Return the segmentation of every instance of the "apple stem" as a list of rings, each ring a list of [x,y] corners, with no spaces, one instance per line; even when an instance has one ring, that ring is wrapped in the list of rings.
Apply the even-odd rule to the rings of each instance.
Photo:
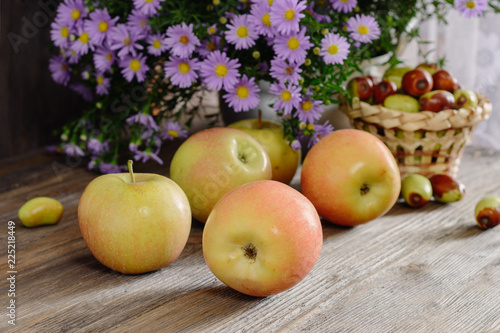
[[[133,172],[133,160],[128,160],[127,164],[128,168],[131,178],[131,182],[134,183],[135,183],[135,176]]]
[[[258,129],[261,129],[262,127],[262,112],[260,108],[258,111]]]

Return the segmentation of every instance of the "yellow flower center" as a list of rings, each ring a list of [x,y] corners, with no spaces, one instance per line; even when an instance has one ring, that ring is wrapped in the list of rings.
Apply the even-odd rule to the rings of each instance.
[[[281,95],[281,99],[284,101],[289,101],[292,97],[291,93],[287,90],[286,90],[284,91],[283,91]]]
[[[215,72],[218,76],[223,77],[227,74],[228,70],[226,66],[222,64],[218,64],[215,68]]]
[[[237,96],[242,99],[246,99],[248,97],[249,93],[249,89],[245,86],[241,86],[237,88],[236,91]]]
[[[214,26],[210,26],[207,31],[208,31],[208,34],[212,35],[216,33],[216,28]]]
[[[190,71],[190,67],[188,63],[184,62],[182,62],[178,65],[179,71],[183,74],[185,74],[189,72]]]
[[[361,35],[365,35],[369,33],[369,28],[367,26],[361,25],[358,28],[358,33],[363,34]]]
[[[290,66],[286,66],[284,70],[285,74],[290,75],[292,75],[294,72],[294,68]]]
[[[83,32],[79,38],[80,42],[84,44],[87,44],[89,41],[89,37],[87,33],[85,32]]]
[[[105,21],[103,21],[99,23],[98,27],[99,31],[104,32],[106,32],[108,30],[108,26],[109,27],[107,22]]]
[[[123,44],[127,46],[131,45],[131,43],[132,43],[130,38],[126,37],[128,38],[126,38],[123,40]]]
[[[297,37],[291,37],[288,41],[288,46],[290,49],[295,50],[300,46],[300,43]]]
[[[71,14],[72,19],[77,20],[80,18],[81,14],[79,10],[78,9],[74,9]]]
[[[69,34],[69,29],[66,27],[62,27],[60,33],[63,38],[67,38]]]
[[[334,44],[333,44],[329,46],[328,51],[329,53],[333,55],[338,53],[338,46]]]
[[[99,84],[100,86],[103,82],[103,77],[102,76],[98,76],[97,79],[98,86]]]
[[[177,138],[179,135],[177,131],[173,130],[170,130],[166,133],[169,133],[167,134],[174,138]]]
[[[268,0],[269,7],[270,6],[271,6],[273,2],[273,0]]]
[[[112,53],[107,53],[106,57],[108,61],[112,61],[113,60],[113,56]]]
[[[313,130],[314,129],[314,125],[310,123],[307,125],[307,129],[309,130]]]
[[[312,109],[313,105],[314,104],[310,101],[308,100],[303,103],[302,102],[302,107],[303,111],[308,112]]]
[[[155,40],[152,45],[153,45],[154,48],[159,49],[161,46],[161,42],[157,40]]]
[[[476,5],[474,1],[470,1],[466,2],[466,7],[470,9],[472,9],[476,7]]]
[[[179,41],[185,45],[189,42],[189,38],[187,36],[183,35],[179,38]]]
[[[344,3],[348,3],[349,0],[339,0]]]
[[[270,14],[268,13],[267,13],[262,16],[262,21],[264,25],[269,27],[270,26],[271,26]]]
[[[152,0],[145,0],[146,3],[151,3],[154,1]]]
[[[140,60],[134,59],[130,61],[129,66],[132,71],[136,72],[140,70],[141,66]]]
[[[236,30],[236,34],[241,38],[244,38],[248,36],[248,31],[247,27],[243,26],[241,26]]]
[[[295,13],[293,9],[289,9],[287,10],[286,10],[284,14],[284,18],[289,21],[294,19],[295,15]]]

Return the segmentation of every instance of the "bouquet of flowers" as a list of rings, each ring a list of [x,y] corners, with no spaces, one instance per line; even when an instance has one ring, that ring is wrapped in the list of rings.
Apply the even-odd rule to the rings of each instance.
[[[59,149],[70,156],[89,157],[88,168],[105,173],[118,172],[124,168],[121,162],[130,157],[138,161],[154,160],[163,163],[158,154],[162,146],[170,140],[186,137],[192,120],[202,106],[202,99],[205,91],[218,91],[223,101],[236,112],[245,112],[259,105],[259,83],[263,81],[270,84],[269,92],[275,96],[272,106],[282,119],[286,138],[295,149],[300,149],[302,144],[312,145],[334,129],[329,123],[318,124],[325,104],[340,103],[338,95],[346,93],[344,83],[353,72],[358,71],[360,62],[376,55],[394,51],[402,34],[418,35],[418,30],[404,31],[412,18],[423,20],[433,16],[443,17],[446,10],[454,7],[466,16],[479,16],[489,8],[499,9],[486,1],[446,0],[439,1],[415,0],[404,1],[350,0],[213,0],[187,1],[153,0],[114,1],[108,0],[65,0],[60,5],[51,29],[51,40],[58,51],[49,64],[53,79],[79,93],[87,103],[75,119],[61,128]]]

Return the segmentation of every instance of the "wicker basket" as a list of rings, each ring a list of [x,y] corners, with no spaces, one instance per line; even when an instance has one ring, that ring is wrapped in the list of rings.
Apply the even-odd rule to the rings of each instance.
[[[371,105],[364,102],[360,102],[358,98],[353,99],[352,108],[348,103],[344,103],[341,108],[348,116],[354,128],[365,130],[375,135],[385,143],[394,155],[398,163],[402,177],[412,173],[418,173],[428,177],[437,173],[445,173],[457,177],[460,161],[466,143],[471,139],[472,133],[479,122],[488,118],[492,110],[492,106],[490,102],[484,95],[478,94],[479,103],[475,109],[463,108],[456,110],[446,110],[439,112],[422,111],[417,113],[412,113],[396,110],[388,109],[380,105]]]

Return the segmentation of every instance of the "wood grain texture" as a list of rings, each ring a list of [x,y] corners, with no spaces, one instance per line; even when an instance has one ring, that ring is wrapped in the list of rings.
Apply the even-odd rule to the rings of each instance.
[[[78,167],[63,169],[65,173],[55,173],[54,164],[66,165],[64,158],[38,154],[6,161],[0,173],[0,243],[5,258],[7,233],[6,221],[16,221],[17,253],[17,278],[16,282],[17,326],[8,326],[6,316],[0,317],[0,331],[25,332],[156,332],[388,332],[500,332],[500,227],[484,231],[476,227],[473,214],[474,206],[481,196],[500,192],[500,153],[467,147],[459,174],[460,180],[466,185],[467,194],[461,202],[446,205],[431,203],[421,209],[411,209],[399,201],[387,215],[367,224],[346,229],[323,221],[324,243],[319,261],[306,279],[290,290],[267,298],[253,298],[232,290],[217,280],[204,263],[201,244],[203,225],[194,221],[188,243],[180,258],[168,267],[155,272],[134,276],[116,273],[98,263],[85,246],[78,227],[77,208],[79,198],[86,184],[97,175]],[[28,199],[40,195],[49,195],[61,201],[66,209],[59,225],[29,229],[22,227],[16,216],[18,208]],[[6,273],[6,259],[0,263],[0,305],[4,310],[8,303]],[[147,171],[166,174],[169,167],[148,164],[135,166],[136,172]],[[297,174],[292,186],[300,188]]]

